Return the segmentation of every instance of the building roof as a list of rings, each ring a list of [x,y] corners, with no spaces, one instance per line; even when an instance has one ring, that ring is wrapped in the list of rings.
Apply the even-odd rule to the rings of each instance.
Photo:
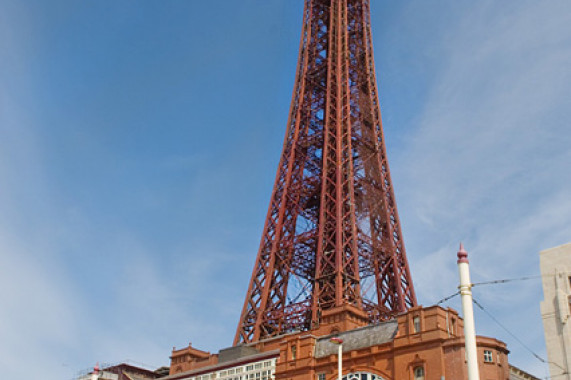
[[[315,350],[315,357],[320,358],[337,354],[337,344],[330,342],[331,337],[337,337],[343,340],[343,351],[346,352],[383,344],[392,341],[396,335],[398,327],[398,323],[395,319],[375,325],[371,325],[340,333],[322,337],[317,340]]]

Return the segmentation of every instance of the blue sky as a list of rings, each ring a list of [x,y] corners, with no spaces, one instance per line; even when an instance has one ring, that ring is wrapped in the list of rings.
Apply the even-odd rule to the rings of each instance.
[[[303,4],[301,0],[186,1],[114,0],[0,0],[0,290],[0,365],[6,378],[68,379],[96,362],[131,360],[153,367],[167,364],[171,348],[189,344],[212,351],[231,345],[254,261],[281,148],[293,84]],[[420,302],[427,306],[454,292],[457,285],[455,254],[461,240],[470,254],[474,282],[539,274],[538,251],[571,241],[571,27],[570,1],[372,1],[376,65],[389,158],[413,277]],[[539,280],[475,288],[475,297],[529,347],[546,357],[538,302],[543,298]],[[511,363],[544,377],[547,369],[486,315],[476,310],[477,333],[495,336],[509,343]],[[457,299],[447,304],[460,309]]]

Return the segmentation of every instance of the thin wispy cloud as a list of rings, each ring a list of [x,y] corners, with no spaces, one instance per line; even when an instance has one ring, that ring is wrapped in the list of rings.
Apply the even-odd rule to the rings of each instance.
[[[7,378],[71,379],[76,372],[96,363],[129,359],[152,366],[167,365],[171,348],[193,343],[196,347],[213,351],[231,344],[257,249],[284,134],[296,62],[303,2],[287,0],[264,2],[138,2],[136,6],[122,2],[60,0],[56,2],[0,0],[0,251],[0,363]],[[538,274],[538,250],[571,241],[570,156],[571,84],[571,5],[566,1],[444,2],[372,2],[376,61],[389,158],[415,286],[421,303],[428,305],[456,291],[455,253],[461,239],[470,253],[474,281]],[[476,297],[539,353],[545,354],[539,305],[542,296],[539,282],[530,281],[499,287],[474,288]],[[508,341],[512,363],[541,375],[544,368],[482,313],[477,312],[477,331]],[[37,365],[29,369],[30,356]]]
[[[463,240],[471,254],[473,281],[480,281],[538,274],[538,250],[568,242],[571,238],[570,164],[571,160],[569,122],[571,118],[571,33],[567,26],[571,21],[571,11],[568,2],[524,2],[480,2],[461,10],[455,27],[431,43],[439,53],[438,60],[440,66],[427,93],[423,108],[400,156],[400,187],[406,188],[406,198],[398,198],[407,213],[402,217],[406,225],[407,241],[414,252],[412,265],[421,298],[429,302],[455,292],[456,280],[454,255],[459,241]],[[539,312],[540,282],[510,287],[478,288],[474,292],[506,323],[540,353],[544,353],[541,318]],[[543,367],[509,336],[483,315],[478,326],[483,333],[492,333],[507,341],[512,352],[510,360],[517,365],[543,373]],[[517,321],[513,321],[513,310],[521,310]]]

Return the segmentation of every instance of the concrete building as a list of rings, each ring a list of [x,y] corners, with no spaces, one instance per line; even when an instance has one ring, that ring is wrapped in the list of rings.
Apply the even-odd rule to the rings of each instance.
[[[544,295],[544,299],[540,304],[543,321],[550,373],[552,378],[564,380],[571,380],[571,263],[571,242],[564,245],[545,250],[540,252],[540,266]]]
[[[335,337],[342,340],[343,362],[342,376],[344,380],[459,380],[467,378],[463,330],[463,321],[455,310],[435,306],[426,308],[420,307],[413,308],[392,320],[370,325],[364,312],[348,305],[337,309],[327,310],[322,317],[322,322],[317,329],[301,332],[295,332],[245,345],[241,345],[222,350],[216,355],[189,346],[172,352],[170,375],[164,380],[204,380],[208,379],[247,380],[285,379],[292,380],[337,380],[338,347],[330,338]],[[496,339],[477,336],[478,362],[481,378],[487,380],[508,380],[510,376],[506,344]]]

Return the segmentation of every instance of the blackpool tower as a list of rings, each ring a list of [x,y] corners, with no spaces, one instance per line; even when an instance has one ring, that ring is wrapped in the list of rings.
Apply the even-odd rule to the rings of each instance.
[[[322,314],[332,309],[348,305],[362,312],[370,323],[388,319],[416,305],[416,297],[406,256],[385,147],[374,66],[370,16],[370,0],[305,0],[300,48],[292,100],[283,147],[257,257],[233,344],[249,343],[293,331],[311,330],[319,326]]]

